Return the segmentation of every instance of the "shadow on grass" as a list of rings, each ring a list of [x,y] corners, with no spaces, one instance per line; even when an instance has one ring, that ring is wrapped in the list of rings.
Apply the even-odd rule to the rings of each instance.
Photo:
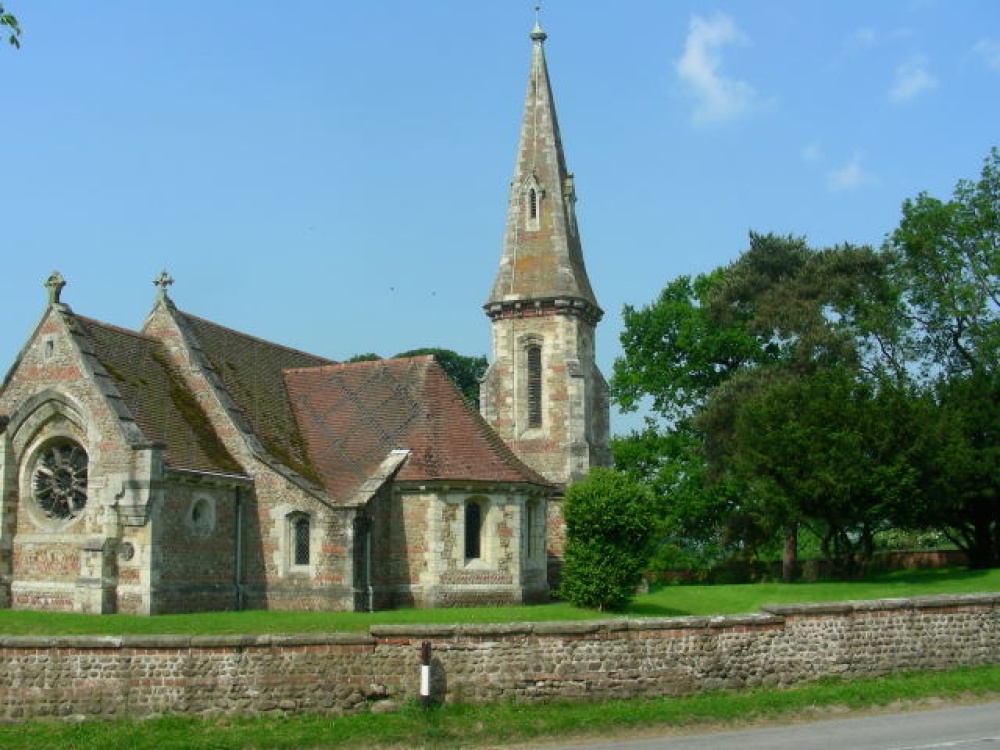
[[[933,582],[954,582],[976,580],[989,576],[991,571],[982,569],[954,568],[941,568],[939,569],[912,569],[872,574],[863,579],[863,582],[891,584],[905,584],[909,585]]]

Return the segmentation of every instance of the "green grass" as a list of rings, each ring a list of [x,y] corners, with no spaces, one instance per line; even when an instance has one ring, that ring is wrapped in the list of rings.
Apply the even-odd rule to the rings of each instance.
[[[139,722],[35,722],[0,726],[0,747],[39,750],[113,750],[152,746],[162,750],[223,750],[249,748],[463,748],[562,741],[612,734],[618,739],[629,734],[665,732],[675,729],[729,728],[756,722],[820,718],[849,711],[891,710],[924,704],[930,699],[967,702],[996,698],[1000,693],[1000,667],[994,666],[943,673],[895,675],[872,680],[825,681],[785,690],[763,689],[705,694],[680,698],[637,699],[605,702],[501,703],[482,706],[448,705],[423,712],[413,705],[396,714],[335,717],[308,716],[213,720],[168,717]]]
[[[636,598],[625,613],[610,613],[576,608],[564,603],[519,607],[460,608],[433,610],[408,609],[371,613],[339,613],[250,611],[140,617],[121,615],[100,616],[0,610],[0,635],[49,635],[72,634],[116,635],[141,634],[221,634],[367,631],[372,624],[440,624],[533,621],[566,621],[618,616],[647,617],[730,614],[758,611],[762,605],[985,592],[1000,592],[1000,570],[975,571],[948,569],[944,570],[910,571],[878,575],[859,582],[794,584],[775,583],[702,586],[664,586]]]

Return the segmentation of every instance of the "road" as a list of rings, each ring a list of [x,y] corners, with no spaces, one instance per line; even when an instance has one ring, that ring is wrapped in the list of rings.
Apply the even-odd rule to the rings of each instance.
[[[862,750],[975,750],[1000,749],[1000,701],[978,705],[954,707],[901,713],[890,713],[778,726],[691,735],[673,734],[651,738],[558,745],[553,750]]]

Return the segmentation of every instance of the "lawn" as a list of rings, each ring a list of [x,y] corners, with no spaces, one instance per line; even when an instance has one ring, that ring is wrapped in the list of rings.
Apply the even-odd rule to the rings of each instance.
[[[101,635],[158,634],[225,634],[366,631],[372,624],[421,624],[580,620],[608,617],[660,617],[757,612],[763,605],[772,604],[874,599],[1000,591],[1000,570],[975,571],[949,569],[945,570],[910,571],[876,575],[862,581],[797,584],[766,583],[735,585],[690,586],[684,585],[657,587],[648,594],[638,596],[624,613],[609,613],[575,608],[565,603],[520,607],[500,607],[429,610],[408,609],[371,613],[276,612],[250,611],[140,617],[121,615],[100,616],[0,610],[0,635],[30,635],[90,634]]]

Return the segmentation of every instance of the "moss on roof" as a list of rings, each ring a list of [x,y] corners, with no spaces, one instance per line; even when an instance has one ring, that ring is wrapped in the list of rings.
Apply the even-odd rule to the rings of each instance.
[[[155,338],[109,325],[87,318],[76,316],[80,331],[91,344],[94,356],[114,383],[135,423],[146,438],[166,446],[165,458],[168,465],[175,468],[226,473],[243,473],[243,469],[230,453],[216,433],[208,416],[173,365],[162,344]]]

